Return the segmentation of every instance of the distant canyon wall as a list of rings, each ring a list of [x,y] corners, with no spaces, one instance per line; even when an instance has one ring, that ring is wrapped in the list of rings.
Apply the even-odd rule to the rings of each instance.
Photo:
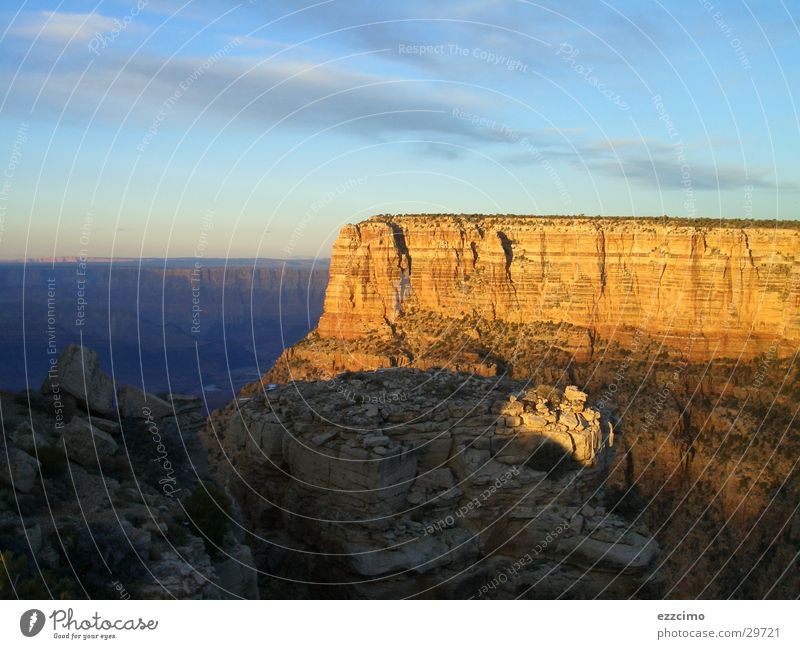
[[[328,276],[327,259],[318,263],[276,262],[267,267],[241,261],[238,266],[222,266],[223,260],[191,260],[180,267],[96,262],[0,264],[0,355],[4,362],[0,388],[12,391],[25,389],[32,380],[38,386],[48,367],[48,327],[52,325],[52,342],[59,351],[72,342],[96,348],[105,367],[113,368],[116,380],[132,383],[144,381],[151,392],[178,391],[200,394],[200,379],[205,385],[234,386],[226,392],[210,392],[213,405],[224,405],[243,384],[257,376],[256,367],[270,367],[286,345],[296,342],[315,326],[320,315]],[[203,376],[198,371],[198,349]],[[52,301],[47,293],[52,288]]]

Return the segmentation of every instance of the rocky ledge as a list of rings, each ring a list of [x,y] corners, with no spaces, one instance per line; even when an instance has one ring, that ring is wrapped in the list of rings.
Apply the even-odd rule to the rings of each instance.
[[[219,480],[242,506],[257,564],[263,571],[263,595],[334,597],[650,597],[658,594],[662,578],[653,570],[659,548],[644,526],[609,510],[603,485],[615,451],[613,428],[600,412],[587,406],[587,395],[571,385],[565,389],[431,369],[427,371],[399,369],[346,373],[328,381],[294,382],[241,398],[213,415],[203,435]]]
[[[0,552],[4,569],[0,574],[0,598],[213,598],[258,597],[251,553],[235,520],[240,516],[234,502],[210,479],[204,450],[197,440],[197,429],[206,421],[198,398],[178,394],[152,395],[132,386],[118,386],[102,371],[96,352],[70,345],[52,366],[42,390],[1,395],[3,434],[0,465]]]

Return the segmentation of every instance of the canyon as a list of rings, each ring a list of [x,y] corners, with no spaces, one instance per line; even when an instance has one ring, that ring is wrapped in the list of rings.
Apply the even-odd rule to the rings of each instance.
[[[82,342],[113,324],[97,351],[70,343],[74,292],[58,291],[56,335],[61,351],[52,371],[38,371],[36,385],[0,393],[7,465],[0,467],[0,550],[14,580],[0,581],[0,590],[24,597],[92,597],[125,596],[200,598],[787,598],[800,591],[797,549],[800,538],[798,311],[798,232],[794,223],[665,219],[422,215],[380,216],[342,228],[328,269],[207,269],[201,366],[226,370],[224,347],[243,350],[272,338],[253,358],[276,362],[257,380],[236,379],[243,388],[231,399],[202,402],[202,382],[186,394],[145,379],[130,331],[141,327],[144,360],[165,359],[188,375],[198,371],[190,325],[190,268],[122,268],[116,279],[94,266],[94,298],[113,288],[115,309],[93,302]],[[0,269],[0,282],[37,289],[25,301],[31,332],[43,355],[42,284],[53,272],[50,266]],[[74,266],[58,266],[57,285],[73,288]],[[141,291],[136,278],[144,271],[145,285],[163,291]],[[7,339],[7,349],[20,356],[19,344]]]
[[[388,487],[347,470],[349,448],[371,461],[399,462],[399,473],[415,495],[432,477],[397,459],[390,449],[404,448],[405,439],[385,432],[397,406],[386,395],[442,381],[452,389],[425,395],[442,409],[452,402],[457,412],[435,415],[436,409],[402,403],[437,439],[444,430],[461,425],[460,406],[480,401],[463,377],[503,384],[503,399],[533,387],[557,395],[576,386],[615,435],[615,451],[606,461],[590,511],[596,507],[661,548],[648,555],[647,578],[614,591],[566,588],[565,571],[550,581],[575,596],[778,597],[797,592],[800,582],[794,554],[800,531],[797,459],[800,452],[795,420],[800,389],[796,355],[800,338],[800,230],[795,223],[703,219],[485,216],[481,215],[383,215],[343,227],[334,246],[323,312],[317,328],[285,351],[262,379],[243,388],[237,401],[212,416],[203,434],[218,480],[245,501],[244,516],[256,534],[250,541],[256,561],[279,582],[287,574],[313,584],[323,562],[298,559],[318,552],[350,556],[356,547],[378,558],[392,543],[350,520],[355,529],[330,533],[331,523],[314,523],[322,509],[349,511],[334,495],[299,497],[299,481],[312,491]],[[446,469],[436,487],[442,500],[455,484],[468,498],[472,474],[454,469],[463,453],[474,454],[479,468],[502,460],[496,440],[504,434],[479,417],[505,417],[491,406],[477,417],[493,433],[449,441],[432,470]],[[429,551],[450,558],[447,570],[470,576],[472,566],[513,560],[502,552],[504,538],[456,561],[448,545]],[[514,461],[557,479],[541,462],[545,446],[524,442]],[[376,379],[388,385],[357,397],[359,407],[376,398],[370,417],[352,408],[347,399],[361,393],[348,385]],[[563,567],[586,542],[570,545],[569,535],[554,542],[549,551]],[[432,584],[417,576],[409,583],[379,592],[403,596],[431,592]],[[350,431],[354,423],[374,431],[386,458]],[[354,566],[338,565],[339,583],[354,584],[367,577]],[[519,587],[493,596],[560,596],[560,592]],[[369,572],[388,584],[393,561]],[[419,498],[406,493],[403,507],[394,501],[382,504],[399,512]],[[532,577],[541,566],[534,560],[522,581],[542,585]],[[471,539],[479,528],[456,526]],[[347,596],[370,596],[354,586]],[[307,515],[299,502],[316,504]],[[326,419],[327,411],[339,412],[340,418]],[[306,450],[294,452],[289,438]],[[524,429],[511,437],[529,439]],[[447,596],[465,596],[458,587]]]

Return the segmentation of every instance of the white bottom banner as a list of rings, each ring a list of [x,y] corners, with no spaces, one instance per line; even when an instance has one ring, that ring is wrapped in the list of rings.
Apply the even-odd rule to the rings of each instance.
[[[322,646],[380,649],[462,642],[471,646],[497,647],[506,642],[524,646],[560,646],[567,641],[571,647],[586,643],[625,647],[725,645],[779,647],[800,646],[797,630],[800,605],[795,601],[464,601],[168,601],[46,601],[0,601],[0,647],[18,647],[104,643],[117,647],[254,646]]]

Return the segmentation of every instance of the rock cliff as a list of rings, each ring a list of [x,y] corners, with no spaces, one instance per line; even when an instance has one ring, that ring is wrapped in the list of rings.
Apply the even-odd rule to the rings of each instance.
[[[420,365],[422,350],[403,344],[403,336],[417,338],[426,332],[416,324],[428,314],[458,322],[468,319],[482,327],[523,327],[582,359],[597,353],[598,339],[629,347],[635,336],[645,336],[690,359],[753,357],[775,346],[780,357],[792,354],[800,337],[800,267],[795,260],[800,251],[800,231],[790,223],[717,221],[690,222],[682,219],[455,216],[376,216],[362,223],[344,226],[334,246],[324,309],[316,334],[320,344],[310,351],[299,345],[278,363],[279,371],[294,363],[303,377],[303,363],[311,362],[313,374],[380,365]],[[375,359],[376,341],[394,339],[396,348]],[[484,367],[471,363],[483,373],[494,373],[491,358]],[[373,358],[359,359],[371,349]]]

